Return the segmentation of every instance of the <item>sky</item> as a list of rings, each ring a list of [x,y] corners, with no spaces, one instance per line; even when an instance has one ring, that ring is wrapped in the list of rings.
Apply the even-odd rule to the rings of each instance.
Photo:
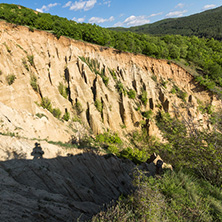
[[[0,3],[17,4],[42,12],[60,16],[72,20],[82,23],[94,23],[103,27],[118,27],[116,26],[127,27],[136,26],[155,22],[163,19],[180,17],[198,13],[221,6],[222,4],[222,0],[71,0],[73,1],[65,0],[6,0],[4,1],[0,0]]]

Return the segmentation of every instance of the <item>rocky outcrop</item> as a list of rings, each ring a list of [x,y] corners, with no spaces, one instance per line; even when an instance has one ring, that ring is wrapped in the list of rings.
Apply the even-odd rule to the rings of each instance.
[[[20,136],[68,142],[73,131],[69,129],[72,121],[67,122],[58,120],[47,110],[40,106],[42,98],[48,98],[51,102],[53,108],[60,109],[62,113],[61,117],[68,111],[72,119],[80,118],[82,122],[82,128],[91,128],[95,134],[100,133],[109,129],[116,132],[129,132],[140,129],[140,122],[145,119],[141,113],[151,110],[155,115],[160,109],[173,114],[175,107],[179,107],[181,113],[186,116],[191,113],[196,120],[205,118],[198,110],[198,105],[197,101],[201,101],[218,106],[219,102],[215,96],[204,90],[196,84],[193,77],[187,71],[173,63],[144,56],[121,52],[114,49],[102,47],[63,37],[58,39],[50,33],[36,30],[32,32],[28,28],[14,25],[0,21],[0,102],[1,110],[6,108],[12,111],[5,111],[1,118],[4,125],[8,125],[6,118],[10,119],[12,125],[17,126],[16,133]],[[175,93],[171,92],[175,86],[187,94],[183,100]],[[158,135],[158,130],[155,129],[155,121],[151,121],[149,125],[152,130],[148,130],[151,135]],[[192,105],[189,112],[180,105],[187,101]],[[129,98],[127,94],[130,90],[134,90],[136,94],[133,98]],[[21,117],[13,118],[7,116],[12,112]],[[15,76],[14,83],[8,83],[10,76]],[[64,89],[64,95],[58,90],[62,85]],[[96,101],[100,101],[100,111],[96,105]],[[74,126],[75,130],[79,131],[81,126]],[[14,132],[11,126],[8,131]],[[145,98],[141,99],[145,90]],[[43,117],[37,119],[36,114]],[[22,128],[17,127],[18,121]],[[33,75],[36,79],[33,84]],[[4,127],[3,132],[7,131]]]
[[[105,207],[105,205],[118,198],[120,194],[128,194],[133,190],[132,179],[132,175],[135,165],[131,162],[126,160],[124,161],[112,156],[100,156],[93,154],[81,154],[68,157],[59,157],[51,159],[37,159],[31,160],[19,159],[15,159],[3,162],[0,162],[0,202],[1,208],[0,217],[1,221],[86,221]]]

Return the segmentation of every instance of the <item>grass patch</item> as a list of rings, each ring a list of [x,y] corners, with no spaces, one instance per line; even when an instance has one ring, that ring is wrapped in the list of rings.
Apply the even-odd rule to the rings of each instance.
[[[45,114],[41,113],[36,113],[38,114],[34,114],[39,118],[46,117],[48,120],[48,118]]]
[[[174,94],[176,94],[178,98],[182,99],[185,103],[187,97],[188,96],[186,92],[180,89],[179,90],[179,86],[178,88],[175,84],[171,90],[171,93]]]
[[[14,82],[16,78],[17,77],[13,74],[10,74],[6,76],[6,80],[8,84],[8,85],[12,85]]]

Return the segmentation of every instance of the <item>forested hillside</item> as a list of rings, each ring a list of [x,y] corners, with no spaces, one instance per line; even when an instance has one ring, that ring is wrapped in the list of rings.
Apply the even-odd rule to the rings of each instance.
[[[194,35],[200,37],[210,38],[214,38],[222,41],[222,23],[221,25],[222,17],[222,7],[210,10],[204,12],[181,18],[167,19],[150,24],[146,24],[141,26],[137,26],[128,28],[123,28],[119,27],[115,28],[110,28],[111,30],[120,31],[130,31],[138,33],[151,34],[158,35],[173,34],[177,34],[185,36],[192,36]]]

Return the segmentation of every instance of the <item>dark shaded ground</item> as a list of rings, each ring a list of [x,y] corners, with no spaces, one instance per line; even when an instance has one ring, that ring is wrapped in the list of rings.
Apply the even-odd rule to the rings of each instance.
[[[89,152],[84,154],[67,157],[58,157],[54,159],[36,159],[32,160],[18,159],[0,162],[0,204],[1,208],[0,215],[0,221],[78,221],[83,221],[88,220],[102,209],[105,205],[110,203],[110,201],[115,200],[122,194],[129,194],[133,189],[132,182],[135,166],[130,160],[122,160],[114,156],[100,156]]]

